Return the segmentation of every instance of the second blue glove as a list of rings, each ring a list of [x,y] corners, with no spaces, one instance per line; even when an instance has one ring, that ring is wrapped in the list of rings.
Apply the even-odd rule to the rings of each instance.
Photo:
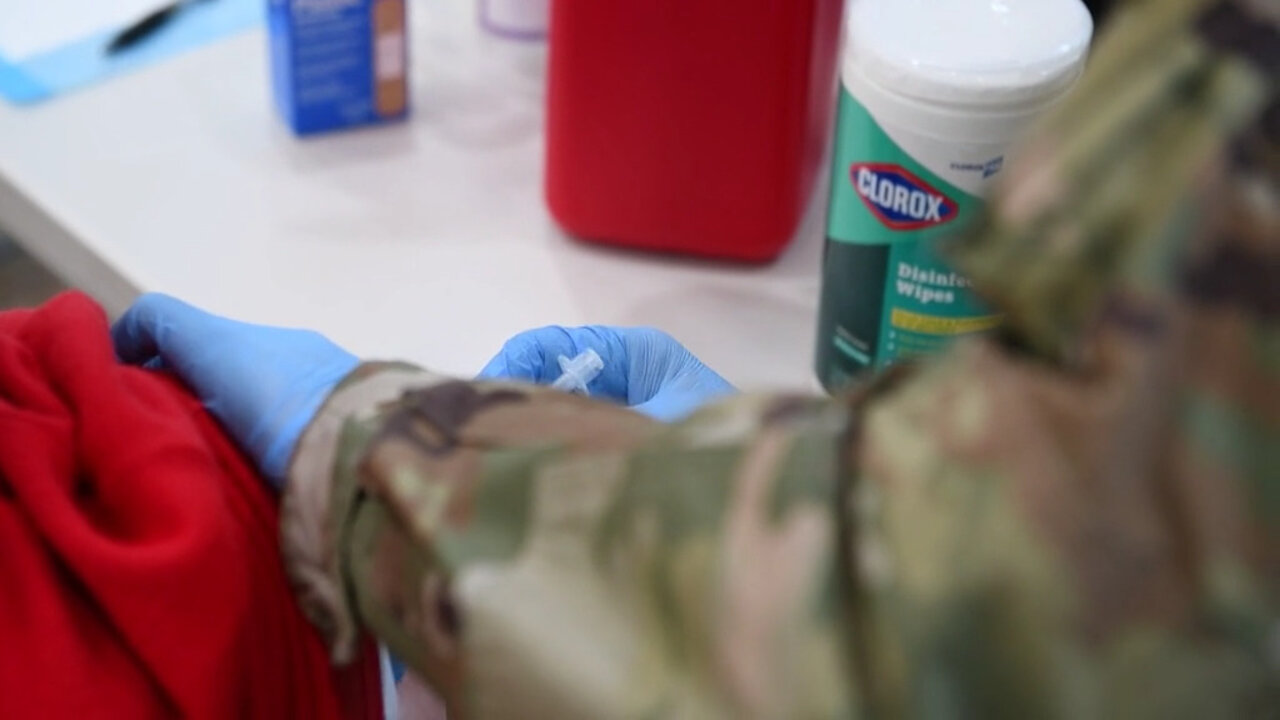
[[[679,419],[715,398],[735,392],[733,386],[704,364],[670,335],[655,329],[596,326],[573,328],[551,326],[524,332],[511,338],[479,374],[481,378],[521,380],[550,385],[560,374],[559,356],[573,357],[588,349],[594,349],[604,361],[604,370],[587,388],[593,396],[607,398],[627,405],[654,418],[666,421]]]

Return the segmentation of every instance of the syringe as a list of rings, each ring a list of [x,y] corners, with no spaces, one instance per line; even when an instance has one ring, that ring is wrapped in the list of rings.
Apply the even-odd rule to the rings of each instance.
[[[551,387],[558,390],[586,395],[588,394],[587,386],[604,368],[603,360],[597,352],[592,349],[588,349],[572,359],[562,355],[558,359],[563,374],[553,382]]]

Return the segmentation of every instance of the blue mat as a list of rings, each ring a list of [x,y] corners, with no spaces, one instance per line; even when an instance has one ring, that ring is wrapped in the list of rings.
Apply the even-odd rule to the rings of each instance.
[[[190,49],[259,25],[263,21],[266,11],[264,0],[219,0],[192,5],[153,36],[134,47],[115,56],[107,56],[103,50],[119,29],[110,29],[57,48],[20,59],[7,58],[0,47],[0,96],[17,105],[37,103],[78,88],[155,63]],[[157,0],[157,8],[165,0]]]

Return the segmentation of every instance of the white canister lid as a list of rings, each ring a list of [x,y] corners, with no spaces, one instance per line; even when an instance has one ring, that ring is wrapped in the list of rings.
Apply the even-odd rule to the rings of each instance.
[[[856,72],[887,91],[927,103],[992,108],[1044,103],[1057,97],[1073,83],[1082,70],[1092,33],[1092,18],[1080,0],[853,0],[847,16],[846,74]]]

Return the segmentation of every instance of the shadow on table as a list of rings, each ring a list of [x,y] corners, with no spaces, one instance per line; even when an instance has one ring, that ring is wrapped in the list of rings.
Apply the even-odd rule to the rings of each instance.
[[[31,307],[41,304],[62,290],[66,289],[66,285],[41,265],[27,255],[9,239],[0,234],[0,310],[23,307]]]

